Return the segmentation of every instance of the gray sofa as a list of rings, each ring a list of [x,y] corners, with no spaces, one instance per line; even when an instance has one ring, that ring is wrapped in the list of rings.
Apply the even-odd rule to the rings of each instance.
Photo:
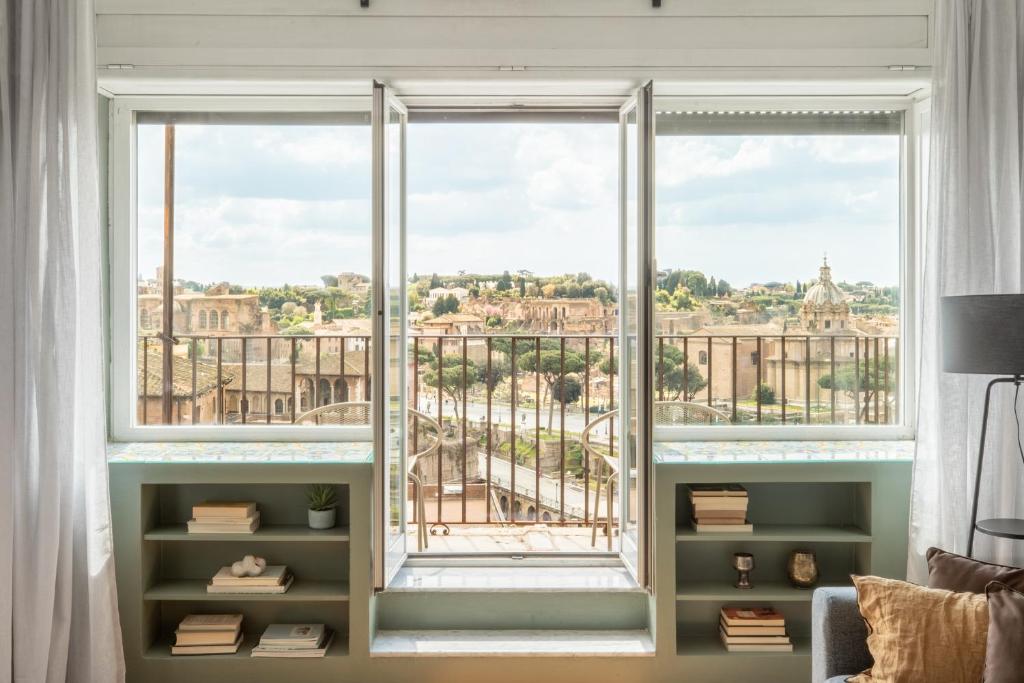
[[[812,683],[839,683],[871,666],[872,660],[866,644],[867,630],[858,608],[855,589],[851,587],[821,588],[814,591],[812,602]]]

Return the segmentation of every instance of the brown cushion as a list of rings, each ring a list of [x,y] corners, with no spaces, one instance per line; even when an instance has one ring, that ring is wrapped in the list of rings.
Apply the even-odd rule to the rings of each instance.
[[[988,583],[997,580],[1015,590],[1024,591],[1024,569],[986,563],[935,548],[929,548],[926,554],[929,572],[928,587],[958,592],[984,593]]]
[[[989,620],[984,677],[985,683],[1021,683],[1024,679],[1024,593],[1012,589],[1004,583],[992,582],[986,589],[989,613]]]
[[[871,668],[849,680],[853,683],[980,683],[984,671],[988,613],[985,596],[971,593],[959,593],[923,587],[901,581],[870,576],[854,576],[860,611],[868,626],[867,646],[875,662]]]

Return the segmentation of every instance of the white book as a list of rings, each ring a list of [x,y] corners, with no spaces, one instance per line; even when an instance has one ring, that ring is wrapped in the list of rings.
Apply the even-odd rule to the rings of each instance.
[[[262,645],[255,646],[251,652],[251,657],[288,658],[323,658],[333,642],[334,632],[328,632],[322,644],[318,647],[293,649],[272,649]]]
[[[725,624],[724,619],[720,619],[720,628],[729,636],[786,636],[786,631],[784,626],[730,626]]]
[[[292,575],[288,575],[283,584],[271,586],[223,585],[214,585],[211,583],[207,585],[207,593],[212,594],[283,594],[289,589],[293,582],[294,578]]]
[[[260,527],[260,513],[257,512],[253,517],[239,520],[226,520],[218,522],[209,522],[199,519],[188,520],[187,527],[189,533],[253,533]]]
[[[753,533],[753,525],[748,522],[741,524],[714,524],[697,522],[695,519],[692,523],[693,528],[699,533]]]
[[[270,624],[260,638],[259,646],[287,647],[291,648],[302,647],[316,647],[323,638],[326,631],[325,624]]]
[[[731,636],[726,633],[724,629],[720,628],[720,636],[724,643],[737,645],[748,644],[757,644],[780,645],[790,644],[791,642],[788,636],[783,635],[779,636],[769,636],[765,635],[759,636]]]

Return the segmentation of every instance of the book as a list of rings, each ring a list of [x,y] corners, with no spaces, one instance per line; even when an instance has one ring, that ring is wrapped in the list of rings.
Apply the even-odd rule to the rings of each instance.
[[[195,645],[183,646],[175,645],[171,647],[171,655],[198,655],[221,654],[233,654],[237,653],[243,639],[240,632],[233,644],[219,645]]]
[[[258,585],[254,586],[240,585],[215,585],[210,582],[207,586],[207,593],[212,594],[282,594],[288,591],[295,578],[289,574],[281,585]]]
[[[752,645],[782,645],[791,643],[789,637],[784,635],[780,636],[731,636],[725,633],[724,629],[720,629],[720,637],[725,643],[730,644],[741,645],[745,644]]]
[[[745,498],[698,498],[693,500],[693,510],[697,513],[708,512],[745,511],[748,507],[748,500]]]
[[[737,484],[688,484],[690,498],[701,497],[747,497],[748,494],[745,488]]]
[[[261,644],[254,647],[251,653],[252,657],[285,658],[319,658],[325,656],[333,641],[334,635],[333,631],[325,631],[324,637],[314,647],[292,648],[277,648]]]
[[[720,619],[728,626],[740,626],[785,627],[785,618],[778,612],[770,607],[722,607]]]
[[[223,566],[211,580],[212,585],[257,586],[274,586],[281,585],[288,573],[288,568],[284,565],[268,565],[259,576],[251,577],[247,576],[237,577],[231,573],[231,567]]]
[[[207,521],[199,519],[192,519],[187,524],[188,533],[253,533],[260,527],[260,513],[256,512],[251,518],[246,518],[235,520]]]
[[[735,644],[722,642],[728,652],[793,652],[793,647],[792,643],[784,644]]]
[[[208,518],[218,518],[241,519],[253,516],[256,512],[256,503],[248,501],[205,501],[193,506],[192,511],[193,517],[197,519]]]
[[[232,644],[237,640],[240,633],[240,627],[231,630],[217,631],[191,631],[178,629],[174,632],[176,637],[175,646],[216,645],[228,645]]]
[[[271,624],[266,629],[258,642],[261,647],[295,648],[302,647],[316,647],[323,638],[326,629],[324,624]]]
[[[786,632],[785,627],[765,626],[729,626],[725,624],[724,620],[720,620],[720,629],[724,631],[728,636],[785,636]]]
[[[693,516],[697,521],[702,523],[741,524],[746,522],[746,516],[743,512],[739,512],[730,516],[717,516],[704,514],[700,514]]]
[[[726,523],[717,523],[713,524],[709,523],[703,523],[693,520],[692,525],[695,530],[699,533],[753,533],[753,525],[748,522],[742,524]]]
[[[178,630],[183,631],[220,631],[240,628],[243,618],[241,614],[189,614],[179,623]]]

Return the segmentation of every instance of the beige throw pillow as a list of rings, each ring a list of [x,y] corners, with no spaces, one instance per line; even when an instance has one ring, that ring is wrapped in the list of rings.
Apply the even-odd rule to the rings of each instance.
[[[874,661],[873,667],[850,679],[851,683],[978,683],[983,679],[988,623],[988,610],[984,594],[959,593],[923,587],[901,581],[869,576],[854,576],[860,611],[868,626],[867,644]]]

